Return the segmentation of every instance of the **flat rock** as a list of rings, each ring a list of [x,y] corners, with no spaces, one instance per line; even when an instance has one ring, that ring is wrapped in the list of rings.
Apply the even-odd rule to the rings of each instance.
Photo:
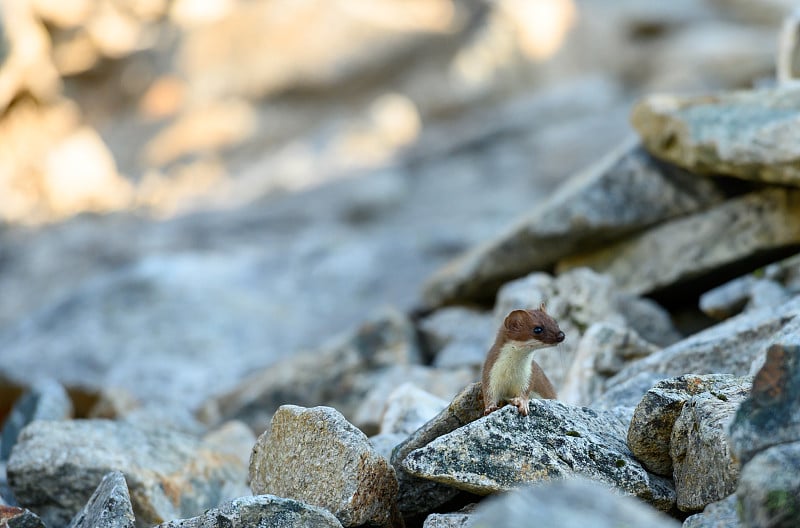
[[[316,351],[300,354],[253,373],[230,391],[207,401],[200,410],[205,422],[215,423],[235,419],[245,422],[255,431],[263,431],[276,410],[283,404],[310,406],[326,404],[333,406],[348,416],[353,416],[368,391],[373,388],[373,376],[389,368],[421,363],[421,356],[416,342],[414,326],[405,316],[395,311],[391,310],[377,315],[351,331],[340,334]],[[358,391],[353,387],[356,383],[363,384]]]
[[[696,173],[732,176],[751,180],[800,186],[800,137],[797,132],[796,122],[800,119],[800,89],[792,86],[780,86],[768,89],[723,93],[700,96],[679,96],[657,95],[646,97],[633,108],[631,120],[647,149],[654,155]]]
[[[478,419],[483,415],[484,407],[480,382],[469,385],[463,389],[444,410],[417,430],[395,448],[391,457],[391,462],[395,469],[399,485],[398,506],[404,515],[412,515],[426,513],[454,498],[458,494],[458,490],[448,485],[416,477],[406,471],[402,463],[409,453],[425,446],[434,440]]]
[[[658,382],[646,393],[637,406],[627,433],[627,445],[639,461],[651,472],[669,477],[673,476],[673,460],[670,451],[674,427],[685,405],[693,396],[711,392],[714,397],[734,399],[738,403],[740,394],[749,389],[750,379],[724,374],[696,375],[690,374],[675,378],[667,379]],[[688,414],[684,426],[691,426],[693,422]]]
[[[65,525],[86,503],[104,476],[111,471],[120,471],[125,475],[138,525],[147,526],[183,516],[194,515],[223,501],[247,493],[247,470],[238,457],[210,447],[194,437],[170,430],[140,429],[126,423],[103,420],[77,420],[59,422],[43,421],[33,422],[22,431],[8,464],[9,483],[19,503],[37,513],[49,525]]]
[[[704,392],[692,397],[685,403],[674,425],[669,450],[674,469],[673,474],[677,496],[677,505],[680,510],[689,512],[700,511],[709,504],[725,498],[736,490],[739,477],[739,466],[733,458],[727,433],[728,427],[739,405],[749,394],[752,381],[748,378],[742,378],[739,387],[732,387],[728,390]]]
[[[433,365],[440,367],[455,367],[470,365],[479,367],[483,364],[488,350],[491,346],[496,330],[491,314],[473,309],[457,306],[452,306],[437,310],[420,321],[418,325],[421,340],[426,350],[433,358]]]
[[[743,528],[737,512],[737,499],[736,494],[733,494],[720,501],[712,503],[706,506],[703,512],[687,517],[683,524],[683,528]]]
[[[423,528],[470,528],[473,524],[474,514],[471,512],[454,512],[452,513],[433,513],[427,516],[423,524]]]
[[[105,475],[85,506],[70,522],[69,528],[133,528],[135,524],[133,509],[126,481],[124,475],[118,470]]]
[[[171,521],[161,524],[156,528],[305,528],[341,528],[339,521],[327,510],[290,499],[267,495],[257,495],[238,498],[205,512],[200,516],[189,519]]]
[[[518,221],[505,232],[470,251],[435,274],[427,283],[424,294],[426,303],[433,307],[469,300],[490,297],[503,282],[539,270],[548,270],[558,261],[576,252],[598,247],[667,219],[703,209],[719,201],[721,196],[712,182],[697,178],[679,169],[657,162],[635,144],[628,142],[566,183],[544,203],[536,203],[532,213]]]
[[[630,452],[625,444],[626,425],[613,412],[568,406],[558,401],[533,399],[530,403],[530,415],[522,417],[514,407],[508,406],[439,438],[408,454],[401,463],[404,469],[415,476],[429,479],[482,495],[506,491],[520,484],[576,476],[593,479],[615,486],[625,493],[636,496],[665,511],[674,506],[675,495],[670,482],[660,477],[649,474]]]
[[[629,379],[641,372],[663,373],[667,377],[676,377],[685,374],[728,373],[740,376],[749,374],[753,361],[762,357],[769,345],[800,331],[800,297],[795,297],[790,301],[775,308],[765,308],[738,315],[693,335],[629,365],[607,381],[610,386]]]
[[[800,525],[800,441],[770,447],[759,453],[746,463],[742,469],[737,495],[741,511],[740,515],[744,526],[775,527],[791,527]]]
[[[612,276],[622,290],[636,294],[645,294],[675,286],[690,280],[703,278],[722,268],[759,257],[770,252],[787,249],[800,243],[800,224],[794,220],[800,215],[800,191],[780,188],[770,188],[732,199],[706,210],[666,222],[643,233],[596,250],[570,256],[559,262],[557,269],[560,273],[578,267],[587,267]]]
[[[380,526],[392,525],[398,486],[394,471],[387,461],[373,449],[366,436],[351,424],[337,410],[327,407],[317,407],[309,409],[291,405],[280,406],[273,417],[270,430],[261,435],[253,449],[250,462],[250,485],[254,494],[271,494],[297,500],[326,509],[335,515],[344,526],[356,526],[368,523]]]
[[[64,387],[54,380],[41,380],[33,385],[28,392],[24,393],[14,405],[10,414],[6,419],[0,433],[0,461],[7,460],[21,430],[28,424],[36,420],[65,420],[71,418],[73,413],[73,405]]]
[[[521,526],[556,526],[566,528],[582,528],[588,526],[595,528],[614,528],[622,526],[636,526],[658,528],[679,527],[678,522],[630,497],[626,497],[598,483],[570,478],[554,482],[528,486],[483,502],[477,508],[471,528],[515,528]]]
[[[730,427],[730,435],[735,454],[742,465],[762,450],[775,445],[800,441],[800,345],[795,334],[783,343],[774,344],[768,349],[765,363],[758,372],[753,381],[751,396],[741,404]]]
[[[547,311],[557,322],[566,335],[565,341],[556,347],[547,348],[536,352],[535,358],[553,384],[560,400],[572,404],[586,403],[587,395],[579,380],[568,381],[567,376],[569,368],[573,365],[582,336],[592,324],[605,323],[621,328],[630,328],[644,339],[654,343],[665,341],[671,342],[679,336],[672,326],[667,312],[651,301],[620,292],[611,277],[602,275],[588,269],[575,269],[556,277],[543,273],[534,273],[506,284],[499,290],[494,308],[495,328],[499,327],[506,315],[512,310],[522,308],[538,308],[540,302],[546,301]]]
[[[46,528],[45,525],[37,515],[27,509],[0,504],[0,526],[4,528]]]

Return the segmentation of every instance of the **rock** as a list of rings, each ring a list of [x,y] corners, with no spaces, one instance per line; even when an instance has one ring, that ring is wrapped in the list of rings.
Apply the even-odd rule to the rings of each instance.
[[[534,212],[519,221],[505,232],[450,263],[428,281],[424,295],[428,305],[434,307],[463,301],[490,297],[502,283],[534,271],[550,269],[556,262],[578,251],[586,251],[631,234],[661,221],[703,209],[721,200],[721,195],[712,182],[697,178],[685,172],[654,160],[635,144],[627,143],[568,182],[546,201],[537,203]]]
[[[521,308],[537,308],[541,301],[546,300],[548,313],[555,318],[567,339],[558,346],[538,351],[534,357],[553,384],[560,400],[569,403],[585,403],[589,396],[581,386],[580,369],[575,374],[577,380],[567,379],[567,374],[574,361],[581,338],[587,328],[596,323],[608,323],[620,328],[627,328],[644,321],[649,321],[645,327],[648,334],[659,335],[661,339],[670,340],[675,333],[665,311],[651,302],[621,293],[611,278],[596,273],[587,269],[577,269],[554,278],[544,273],[535,273],[508,283],[499,290],[494,310],[495,324],[498,328],[503,319],[511,310]]]
[[[488,500],[477,508],[471,528],[508,528],[520,526],[557,526],[567,528],[577,528],[588,526],[595,528],[615,528],[621,526],[644,526],[656,528],[679,527],[677,522],[629,497],[620,496],[617,492],[594,482],[570,478],[554,482],[530,486]]]
[[[796,5],[792,0],[765,0],[756,5],[746,0],[710,0],[710,2],[721,14],[735,19],[743,23],[754,24],[758,24],[775,27],[790,13],[792,8]]]
[[[22,431],[8,464],[9,483],[19,503],[37,513],[49,525],[65,525],[85,505],[104,475],[112,471],[120,471],[126,476],[138,525],[147,526],[182,516],[197,514],[225,500],[246,494],[246,469],[237,457],[210,447],[193,437],[169,430],[139,429],[129,424],[102,420],[78,420],[61,422],[40,421],[32,423]]]
[[[270,430],[260,436],[253,450],[250,462],[250,481],[253,494],[272,494],[301,501],[324,508],[334,514],[344,526],[356,526],[368,523],[380,526],[390,525],[396,512],[397,481],[392,468],[387,461],[372,448],[366,436],[334,409],[326,407],[305,408],[289,405],[280,407],[273,417]]]
[[[796,147],[794,123],[800,110],[800,87],[782,86],[776,88],[709,95],[680,97],[661,95],[646,97],[633,108],[631,119],[645,146],[654,156],[671,162],[695,173],[731,176],[751,180],[800,186],[800,151]]]
[[[734,399],[749,384],[749,380],[725,374],[694,375],[690,374],[674,378],[662,380],[654,385],[644,396],[637,406],[627,434],[627,445],[639,461],[651,472],[668,477],[673,475],[673,461],[670,450],[675,424],[680,415],[685,404],[693,397],[707,392],[720,397]],[[691,426],[695,423],[688,414],[682,426]]]
[[[133,528],[135,524],[135,519],[127,485],[124,475],[118,470],[105,475],[85,506],[70,522],[69,528]]]
[[[20,432],[25,426],[36,420],[66,420],[72,417],[73,411],[73,405],[64,387],[55,381],[46,379],[36,383],[15,403],[10,415],[5,419],[0,436],[0,461],[7,461]]]
[[[430,389],[434,396],[448,401],[467,385],[480,376],[478,370],[470,367],[452,368],[435,368],[418,365],[398,365],[354,378],[349,385],[350,394],[346,396],[357,408],[351,413],[353,424],[366,433],[371,434],[378,432],[383,419],[383,410],[386,406],[387,399],[393,389],[407,382]],[[353,401],[361,394],[361,402]],[[348,406],[341,405],[346,411]]]
[[[649,355],[658,350],[658,347],[643,340],[634,330],[611,323],[602,322],[593,324],[586,330],[577,347],[576,353],[560,391],[564,399],[583,405],[588,405],[595,401],[605,390],[604,380],[620,371],[625,364]]]
[[[386,459],[390,461],[393,450],[400,444],[408,438],[408,434],[394,433],[381,433],[369,437],[370,443],[377,453],[378,453]]]
[[[425,446],[434,440],[482,417],[484,408],[480,382],[469,385],[460,392],[446,408],[411,435],[394,449],[390,460],[396,471],[399,487],[398,506],[403,515],[412,515],[426,513],[454,498],[458,494],[458,490],[446,485],[415,477],[406,471],[402,463],[409,453]]]
[[[782,84],[800,79],[800,11],[796,10],[789,14],[783,21],[779,37],[776,74],[778,82]]]
[[[377,316],[361,325],[358,329],[340,335],[316,352],[303,354],[277,363],[252,375],[229,392],[206,402],[201,411],[204,421],[212,423],[233,419],[244,421],[255,431],[263,431],[274,411],[282,404],[314,405],[327,404],[334,406],[346,415],[353,416],[368,392],[375,386],[373,377],[389,368],[418,363],[422,360],[414,336],[414,327],[404,315],[391,311]],[[359,391],[354,388],[356,383],[363,384]]]
[[[793,295],[778,282],[768,279],[759,279],[748,275],[734,280],[704,293],[700,298],[700,309],[709,316],[718,319],[724,319],[741,312],[766,307],[776,307],[789,301]]]
[[[463,510],[451,513],[433,513],[427,516],[423,524],[423,528],[470,528],[473,524],[474,515],[473,512],[474,508],[470,508],[468,512]]]
[[[383,411],[380,429],[380,433],[397,433],[410,435],[441,412],[449,403],[445,400],[419,388],[411,383],[403,383],[389,394]]]
[[[577,476],[593,479],[615,486],[627,494],[634,495],[667,512],[674,506],[675,493],[669,481],[649,473],[635,460],[625,444],[625,425],[614,413],[569,406],[557,401],[533,399],[530,403],[530,415],[522,418],[513,407],[508,406],[439,438],[408,454],[401,463],[402,467],[414,476],[429,479],[482,495],[504,491],[523,483]]]
[[[636,294],[643,294],[675,287],[687,281],[707,279],[722,268],[749,261],[769,252],[784,250],[800,242],[800,228],[793,220],[800,212],[800,191],[777,188],[770,188],[730,200],[711,209],[668,222],[628,239],[600,249],[565,258],[558,264],[557,271],[562,272],[578,267],[588,267],[598,272],[612,275],[622,290]]]
[[[433,358],[433,365],[439,367],[482,366],[497,330],[494,326],[494,322],[490,314],[472,309],[457,306],[441,308],[420,321],[418,325],[421,339],[426,349]]]
[[[800,331],[800,296],[774,309],[765,308],[736,316],[682,340],[626,367],[606,383],[611,386],[629,379],[641,372],[661,373],[668,377],[674,377],[689,373],[729,373],[741,376],[749,374],[752,361],[762,356],[769,345]]]
[[[797,526],[800,521],[800,441],[768,447],[756,455],[743,466],[737,496],[740,509],[740,517],[744,526],[772,527],[786,527]]]
[[[733,494],[720,501],[712,503],[706,506],[702,513],[695,514],[687,517],[683,524],[683,528],[743,528],[737,512],[737,499],[736,494]]]
[[[664,379],[664,375],[650,372],[640,372],[629,379],[615,384],[611,386],[597,399],[591,403],[590,407],[595,409],[604,410],[609,410],[619,406],[626,407],[636,407],[642,399],[647,391],[651,389],[656,383]]]
[[[753,380],[751,397],[741,404],[730,428],[730,437],[734,447],[734,452],[740,463],[744,465],[759,452],[775,445],[800,441],[800,347],[797,343],[797,332],[783,344],[779,341],[768,349],[766,361]]]
[[[678,508],[683,511],[700,511],[709,504],[723,499],[735,491],[739,477],[739,468],[732,455],[727,435],[728,427],[739,405],[748,396],[751,386],[751,379],[743,378],[738,388],[734,387],[721,391],[706,392],[693,396],[686,402],[673,426],[669,451],[673,466],[673,477],[675,484]]]
[[[229,421],[202,437],[205,445],[220,452],[236,457],[245,467],[249,466],[249,462],[252,448],[257,439],[249,427],[242,422],[236,421]]]
[[[258,495],[239,498],[207,511],[200,516],[189,519],[172,521],[161,524],[156,528],[244,528],[267,527],[294,528],[338,528],[342,526],[336,518],[325,509],[309,505],[299,501],[270,495]]]
[[[0,525],[4,528],[46,528],[41,519],[31,511],[21,508],[10,506],[5,506],[0,503]]]

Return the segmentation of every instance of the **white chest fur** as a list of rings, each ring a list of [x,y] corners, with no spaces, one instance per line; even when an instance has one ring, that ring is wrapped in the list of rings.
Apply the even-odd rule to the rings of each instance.
[[[527,391],[532,370],[531,363],[533,359],[533,351],[544,346],[537,341],[519,342],[514,341],[504,344],[496,360],[489,373],[489,383],[491,390],[491,398],[494,403],[520,396]]]

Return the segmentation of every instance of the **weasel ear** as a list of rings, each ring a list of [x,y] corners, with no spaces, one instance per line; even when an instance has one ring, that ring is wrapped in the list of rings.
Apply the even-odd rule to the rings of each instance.
[[[505,328],[509,330],[516,330],[524,328],[528,323],[531,316],[528,312],[524,310],[519,309],[511,312],[506,316],[504,323]]]
[[[546,312],[546,304],[543,300],[540,304],[539,309],[540,311],[545,312]]]

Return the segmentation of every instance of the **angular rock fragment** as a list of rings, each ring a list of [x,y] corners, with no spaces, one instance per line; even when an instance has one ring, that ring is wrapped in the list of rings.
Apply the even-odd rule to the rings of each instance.
[[[692,397],[683,407],[673,427],[669,451],[673,466],[673,475],[677,496],[677,507],[683,511],[701,511],[706,505],[723,499],[735,491],[739,477],[739,466],[733,459],[727,435],[727,429],[739,405],[749,394],[751,384],[749,379],[743,378],[738,388],[734,386],[721,391],[704,392]]]
[[[569,406],[557,401],[533,399],[530,403],[530,416],[522,417],[513,407],[509,406],[447,434],[408,454],[401,463],[402,467],[413,475],[443,483],[481,495],[505,491],[523,483],[545,481],[574,476],[593,479],[615,486],[627,494],[634,495],[665,511],[673,507],[675,498],[674,490],[668,480],[648,473],[625,446],[625,425],[614,413]]]
[[[738,461],[744,465],[760,451],[775,445],[800,441],[800,346],[797,332],[783,344],[777,343],[771,346],[767,352],[766,361],[753,380],[751,396],[741,404],[730,427],[730,435]]]
[[[681,96],[653,95],[642,100],[633,108],[631,120],[644,145],[654,156],[671,162],[693,172],[729,176],[758,181],[800,186],[800,138],[796,124],[800,116],[800,88],[789,85],[766,89],[697,96]]]
[[[337,410],[327,407],[304,408],[290,405],[280,407],[273,417],[270,430],[261,435],[253,449],[250,462],[250,483],[254,494],[270,494],[293,499],[326,509],[335,515],[344,526],[357,526],[368,523],[380,526],[389,526],[397,513],[395,504],[398,487],[394,471],[387,461],[373,449],[365,435],[351,424]]]
[[[105,475],[85,506],[70,522],[69,528],[133,528],[135,524],[135,519],[128,489],[124,475],[118,470]]]
[[[718,287],[708,291],[701,296],[699,302],[700,309],[706,314],[716,319],[725,319],[743,311],[765,307],[777,307],[791,299],[791,293],[776,281],[747,275],[736,279]]]
[[[689,516],[684,522],[683,528],[743,528],[737,512],[737,498],[735,493],[720,501],[707,505],[703,512]]]
[[[627,445],[639,461],[651,472],[668,477],[673,476],[673,462],[670,452],[670,447],[673,436],[673,428],[684,406],[693,396],[708,392],[716,395],[721,398],[735,398],[749,387],[749,379],[723,374],[711,374],[709,375],[686,375],[660,381],[648,390],[636,408],[627,433]]]
[[[503,282],[535,271],[548,270],[558,261],[571,254],[593,248],[636,232],[664,220],[702,209],[720,201],[722,197],[712,182],[696,177],[677,168],[654,160],[640,146],[628,142],[561,187],[547,202],[535,204],[534,212],[519,221],[506,232],[471,251],[441,270],[429,280],[425,290],[426,303],[433,307],[469,300],[490,297]]]
[[[450,500],[458,494],[458,490],[450,486],[413,476],[404,469],[403,461],[409,453],[425,446],[434,440],[478,419],[483,415],[484,407],[480,382],[468,386],[457,395],[448,407],[416,431],[394,449],[390,460],[396,471],[399,485],[398,506],[403,515],[414,515],[428,512]]]
[[[746,463],[742,469],[737,495],[741,510],[741,518],[744,526],[763,527],[794,527],[800,525],[800,442],[772,446],[763,450]]]
[[[254,528],[258,527],[293,528],[341,528],[339,521],[327,510],[294,500],[268,495],[258,495],[238,498],[205,512],[200,516],[189,519],[171,521],[161,524],[156,528]]]
[[[22,431],[8,464],[9,483],[19,503],[40,515],[48,526],[65,525],[86,503],[104,476],[115,469],[125,474],[137,522],[145,526],[184,516],[196,514],[225,500],[246,494],[246,468],[237,456],[210,447],[194,437],[169,430],[139,429],[129,424],[100,420],[76,420],[62,422],[40,421],[32,423]]]
[[[722,268],[758,258],[764,259],[770,252],[783,251],[800,244],[800,222],[795,221],[800,215],[800,191],[781,188],[769,188],[727,201],[710,209],[664,223],[640,234],[597,250],[574,255],[560,261],[557,269],[560,273],[577,267],[587,267],[612,276],[622,290],[636,294],[643,294],[659,291],[710,275]]]
[[[471,527],[473,523],[474,515],[472,512],[455,512],[451,513],[433,513],[427,516],[423,524],[423,528],[467,528]]]
[[[5,528],[46,528],[41,519],[35,514],[27,509],[11,506],[7,506],[0,504],[0,527]]]
[[[0,461],[7,460],[21,430],[28,424],[36,420],[65,420],[71,418],[73,411],[73,405],[64,387],[54,380],[44,380],[37,383],[15,403],[11,413],[5,421],[0,434]]]
[[[614,490],[594,482],[570,478],[560,481],[529,486],[488,500],[477,508],[471,528],[516,528],[522,526],[577,528],[590,526],[594,528],[615,528],[623,526],[633,526],[653,528],[676,528],[680,526],[678,522],[629,497],[622,496]]]

